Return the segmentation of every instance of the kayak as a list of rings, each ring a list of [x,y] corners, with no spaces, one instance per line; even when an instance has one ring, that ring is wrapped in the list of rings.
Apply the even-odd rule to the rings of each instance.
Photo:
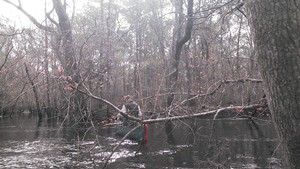
[[[135,130],[131,133],[129,134],[127,138],[133,141],[135,141],[141,143],[147,144],[148,142],[148,125],[146,124],[141,126],[140,126]],[[117,131],[116,134],[123,137],[134,128],[135,128],[135,125],[130,125],[124,126],[122,125],[117,127]]]

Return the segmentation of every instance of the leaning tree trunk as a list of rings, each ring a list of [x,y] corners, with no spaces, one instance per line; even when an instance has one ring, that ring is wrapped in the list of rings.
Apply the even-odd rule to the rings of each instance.
[[[282,145],[289,168],[294,169],[300,169],[300,35],[299,31],[300,25],[300,1],[290,0],[249,0],[245,1],[251,28],[254,35],[254,41],[263,80],[264,80],[265,90],[275,127]]]
[[[178,16],[178,27],[173,30],[177,32],[176,42],[175,45],[174,52],[172,52],[171,61],[171,73],[169,74],[168,87],[167,85],[168,89],[167,106],[170,107],[174,99],[174,92],[175,92],[177,88],[179,69],[179,65],[181,53],[184,44],[191,38],[191,34],[193,25],[193,0],[188,0],[188,6],[187,13],[188,11],[187,18],[188,16],[187,21],[185,29],[185,33],[183,37],[181,37],[181,32],[180,27],[182,20],[182,16]],[[183,1],[179,0],[179,15],[183,15],[182,14],[183,8],[182,10]]]

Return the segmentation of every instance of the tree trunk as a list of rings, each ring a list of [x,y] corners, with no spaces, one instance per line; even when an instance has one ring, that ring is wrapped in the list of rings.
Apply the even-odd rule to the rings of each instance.
[[[81,83],[81,78],[79,73],[77,64],[75,56],[74,42],[73,37],[71,24],[64,5],[62,4],[61,0],[52,0],[53,4],[54,7],[58,17],[59,23],[59,27],[62,39],[62,43],[63,49],[64,60],[61,60],[62,63],[65,69],[65,71],[67,75],[72,77],[72,82],[74,82],[78,84],[78,88],[81,89],[82,87],[80,83]],[[78,112],[83,110],[87,108],[86,107],[84,97],[82,93],[76,91],[76,95],[74,99],[75,109]]]
[[[40,108],[40,104],[39,100],[37,87],[34,83],[31,77],[30,76],[28,68],[25,62],[24,64],[26,73],[32,87],[34,94],[36,105],[38,116],[40,123],[42,120],[42,113]]]
[[[191,38],[191,34],[193,25],[193,0],[188,0],[188,7],[187,12],[188,10],[188,16],[186,25],[185,29],[185,33],[183,37],[181,37],[181,30],[179,25],[180,25],[182,21],[182,17],[180,16],[178,18],[178,27],[174,29],[177,33],[177,37],[175,47],[171,57],[171,73],[169,74],[168,87],[167,85],[168,89],[167,106],[170,107],[174,99],[174,92],[176,91],[177,87],[177,83],[179,71],[179,65],[181,52],[184,44]],[[179,15],[181,15],[183,10],[182,7],[183,3],[182,0],[179,0]]]
[[[44,67],[46,78],[46,93],[47,103],[47,107],[50,107],[51,106],[50,91],[50,83],[49,76],[50,78],[49,69],[49,63],[48,50],[49,46],[48,39],[48,32],[46,31],[44,32],[45,36],[44,34],[45,40],[44,39],[45,43],[44,56],[45,63]],[[47,5],[45,0],[45,19],[47,16]],[[45,25],[48,26],[48,21],[46,18],[45,23]]]
[[[264,81],[264,86],[275,127],[282,145],[289,168],[294,169],[300,169],[300,163],[300,94],[300,58],[299,54],[300,48],[300,35],[299,31],[300,23],[300,9],[299,11],[300,2],[293,0],[250,0],[246,2],[246,7],[248,11],[248,16],[251,28],[254,35],[254,41],[261,73]]]

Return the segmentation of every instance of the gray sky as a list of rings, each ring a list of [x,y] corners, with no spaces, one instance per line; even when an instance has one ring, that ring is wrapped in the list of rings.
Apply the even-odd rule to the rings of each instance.
[[[8,18],[11,20],[11,24],[14,24],[19,27],[27,27],[31,25],[31,23],[29,19],[20,11],[13,6],[7,3],[2,0],[0,0],[0,17],[3,17]],[[52,6],[52,0],[20,0],[24,9],[41,23],[42,23],[44,19],[45,1],[48,5],[47,6],[47,11],[51,10]],[[82,8],[84,4],[88,2],[88,0],[75,0],[76,8],[77,10]],[[10,1],[16,3],[14,4],[18,4],[18,0],[10,0]],[[70,1],[66,1],[71,5],[72,5],[72,0],[68,0]],[[72,8],[73,7],[68,8],[71,10]]]

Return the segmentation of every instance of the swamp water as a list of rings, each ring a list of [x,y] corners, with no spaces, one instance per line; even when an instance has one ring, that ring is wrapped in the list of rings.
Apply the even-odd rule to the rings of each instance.
[[[111,158],[107,168],[117,169],[118,168],[130,168],[169,169],[199,168],[208,169],[212,168],[247,169],[278,169],[285,168],[275,132],[271,121],[257,121],[253,123],[248,120],[218,120],[214,121],[199,119],[176,121],[168,125],[164,123],[152,124],[149,125],[149,143],[145,146],[141,146],[136,143],[129,140],[125,140],[116,151]],[[67,126],[55,121],[46,121],[38,123],[36,118],[23,117],[11,119],[7,118],[0,119],[0,168],[4,169],[9,168],[15,169],[22,168],[63,168],[68,169],[79,168],[102,168],[106,159],[110,154],[112,150],[119,142],[121,138],[115,135],[116,131],[114,127],[96,128],[89,127]]]

